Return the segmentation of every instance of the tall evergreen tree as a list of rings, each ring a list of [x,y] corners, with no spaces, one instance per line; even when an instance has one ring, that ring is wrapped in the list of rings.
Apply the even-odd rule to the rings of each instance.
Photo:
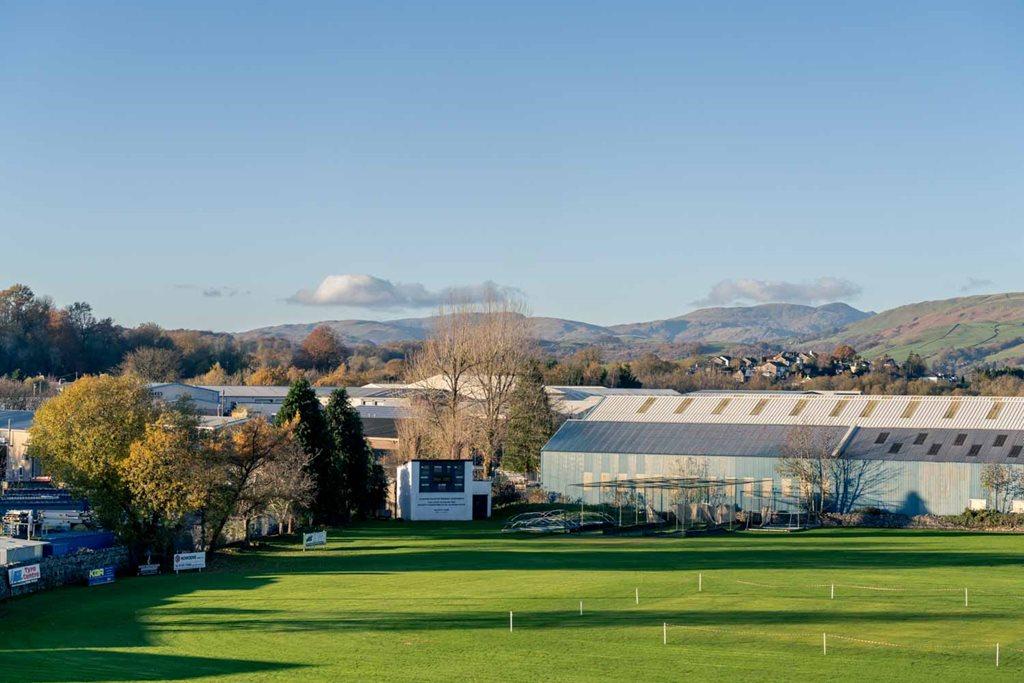
[[[630,364],[619,364],[612,374],[612,388],[641,388],[642,384],[639,380],[633,373]]]
[[[315,522],[319,524],[333,524],[344,520],[347,516],[348,505],[345,499],[343,470],[321,405],[310,383],[303,378],[293,383],[276,417],[277,424],[282,425],[297,419],[294,430],[297,440],[310,460],[309,469],[315,483],[315,491],[311,508]]]
[[[344,389],[337,389],[331,393],[325,412],[327,427],[336,449],[336,456],[341,468],[344,494],[350,514],[358,518],[365,518],[373,514],[379,507],[379,494],[375,491],[381,487],[376,479],[381,474],[374,471],[375,462],[372,452],[365,439],[361,419],[357,410],[350,405],[347,393]]]
[[[357,412],[348,401],[348,393],[343,389],[335,389],[328,400],[325,415],[327,419],[327,427],[334,444],[341,470],[345,500],[348,512],[358,518],[366,518],[377,510],[377,502],[371,494],[374,465],[374,458],[366,439],[362,431],[362,421]]]
[[[510,471],[534,474],[539,470],[540,458],[540,450],[554,432],[556,419],[544,387],[543,377],[540,369],[536,364],[532,364],[529,369],[517,378],[517,383],[510,400],[506,445],[504,450],[502,464],[503,468]]]

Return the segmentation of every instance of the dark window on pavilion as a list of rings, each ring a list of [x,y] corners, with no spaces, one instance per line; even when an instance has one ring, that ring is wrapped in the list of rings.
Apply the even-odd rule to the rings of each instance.
[[[965,433],[960,433],[955,437],[954,444],[956,446],[962,446],[966,442],[967,434]]]
[[[993,446],[997,448],[1004,446],[1006,442],[1007,438],[1007,434],[998,434],[995,438]]]
[[[970,456],[977,456],[980,452],[982,445],[980,444],[973,444],[970,448],[967,455]]]
[[[881,432],[876,438],[875,443],[880,444],[885,443],[891,433],[887,432]]]
[[[937,443],[933,443],[930,447],[928,451],[928,455],[938,455],[941,445],[941,444]]]
[[[895,454],[899,452],[901,448],[902,444],[899,442],[894,442],[890,447],[888,451],[891,454]]]
[[[1020,445],[1015,445],[1010,448],[1009,457],[1019,457],[1021,453],[1024,448],[1024,446]]]

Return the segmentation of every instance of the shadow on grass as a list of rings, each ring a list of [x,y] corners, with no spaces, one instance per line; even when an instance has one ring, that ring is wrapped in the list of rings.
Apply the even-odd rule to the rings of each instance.
[[[237,619],[226,613],[196,622],[186,610],[181,619],[163,618],[151,627],[154,632],[249,631],[277,633],[329,631],[381,632],[398,631],[463,631],[495,628],[506,629],[508,624],[507,601],[498,598],[494,610],[482,611],[478,609],[404,612],[362,611],[350,616],[334,616],[322,618],[295,618],[293,613],[268,610],[263,618],[254,618],[250,613],[240,614]],[[772,627],[817,626],[836,623],[836,615],[828,610],[699,610],[679,609],[611,610],[593,609],[581,617],[573,610],[571,601],[566,600],[566,609],[557,611],[520,609],[515,611],[515,623],[520,628],[559,630],[570,627],[601,628],[629,628],[666,622],[691,626],[742,629]],[[927,622],[939,619],[954,619],[965,624],[976,621],[1013,618],[1006,614],[981,610],[968,613],[957,611],[847,611],[842,612],[843,623],[858,625]]]
[[[167,655],[87,649],[54,649],[14,651],[0,651],[0,677],[5,681],[27,681],[50,682],[78,681],[151,680],[182,679],[228,675],[255,675],[298,668],[296,664],[174,655]]]
[[[245,659],[133,652],[129,649],[154,646],[153,632],[140,617],[153,608],[170,605],[187,594],[208,591],[248,591],[268,585],[271,579],[232,573],[206,572],[121,580],[110,586],[93,589],[72,586],[14,599],[0,604],[0,681],[84,681],[185,679],[233,674],[254,677],[260,674],[296,668],[293,664]],[[197,624],[219,619],[239,619],[246,615],[260,614],[260,610],[189,606],[189,620]],[[126,649],[117,652],[106,648]]]
[[[357,555],[347,555],[344,549],[300,556],[281,556],[265,569],[309,574],[328,573],[394,573],[414,571],[461,571],[542,570],[599,571],[744,570],[804,569],[825,570],[883,570],[1019,566],[1024,556],[1016,553],[976,552],[917,552],[860,548],[844,550],[833,547],[796,550],[721,548],[716,552],[693,553],[689,548],[656,550],[648,549],[567,547],[559,550],[532,549],[525,547],[512,550],[483,550],[472,548],[458,548],[411,552],[389,553],[363,552]]]

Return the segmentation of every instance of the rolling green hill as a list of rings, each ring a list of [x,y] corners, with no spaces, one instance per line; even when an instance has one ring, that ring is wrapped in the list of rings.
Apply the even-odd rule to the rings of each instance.
[[[899,307],[851,324],[836,334],[810,342],[813,346],[822,348],[839,343],[849,343],[867,358],[886,354],[902,361],[909,353],[918,353],[927,359],[950,353],[970,362],[1018,362],[1024,359],[1024,292],[975,296],[917,303]]]

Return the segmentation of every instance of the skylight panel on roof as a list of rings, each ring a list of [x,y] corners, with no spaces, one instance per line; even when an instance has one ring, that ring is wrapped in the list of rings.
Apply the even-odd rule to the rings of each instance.
[[[655,402],[655,397],[648,397],[639,407],[636,412],[638,414],[646,413]]]
[[[749,415],[754,416],[759,415],[764,409],[768,405],[769,399],[765,398],[761,398],[757,403],[751,411]]]
[[[845,407],[848,402],[847,400],[839,400],[834,406],[829,415],[829,417],[838,417]]]
[[[912,417],[918,408],[920,404],[919,400],[914,399],[909,402],[904,409],[901,415],[901,419],[908,419]]]
[[[954,445],[959,446],[963,445],[966,441],[967,435],[966,433],[958,433],[954,440]]]
[[[995,438],[993,446],[997,448],[1004,446],[1008,435],[1004,434],[998,434]]]
[[[1008,457],[1015,457],[1013,458],[1019,457],[1021,453],[1024,449],[1024,445],[1015,445],[1011,447]]]
[[[987,420],[996,420],[1002,411],[1004,404],[1002,401],[994,401],[985,418]]]
[[[720,415],[725,409],[731,401],[731,398],[722,398],[711,414],[716,415]]]
[[[937,455],[940,449],[941,444],[937,443],[932,443],[928,451],[928,455],[932,456]]]
[[[914,441],[914,445],[920,445],[924,444],[927,438],[928,434],[926,433],[918,433]]]
[[[952,399],[946,411],[943,416],[943,419],[953,419],[956,415],[959,410],[960,406],[960,400],[955,398],[956,399]]]
[[[676,414],[681,414],[693,403],[694,399],[693,397],[686,397],[681,400],[679,404],[676,408],[674,412]]]
[[[899,453],[902,445],[900,442],[895,442],[890,445],[890,447],[888,451],[890,454],[894,454]]]
[[[791,411],[790,410],[789,416],[794,417],[799,415],[805,409],[809,402],[809,399],[799,399],[796,403]]]
[[[865,405],[859,416],[862,419],[870,418],[873,413],[879,404],[879,400],[869,400]]]
[[[969,456],[977,456],[981,450],[982,444],[972,444],[967,454]]]

